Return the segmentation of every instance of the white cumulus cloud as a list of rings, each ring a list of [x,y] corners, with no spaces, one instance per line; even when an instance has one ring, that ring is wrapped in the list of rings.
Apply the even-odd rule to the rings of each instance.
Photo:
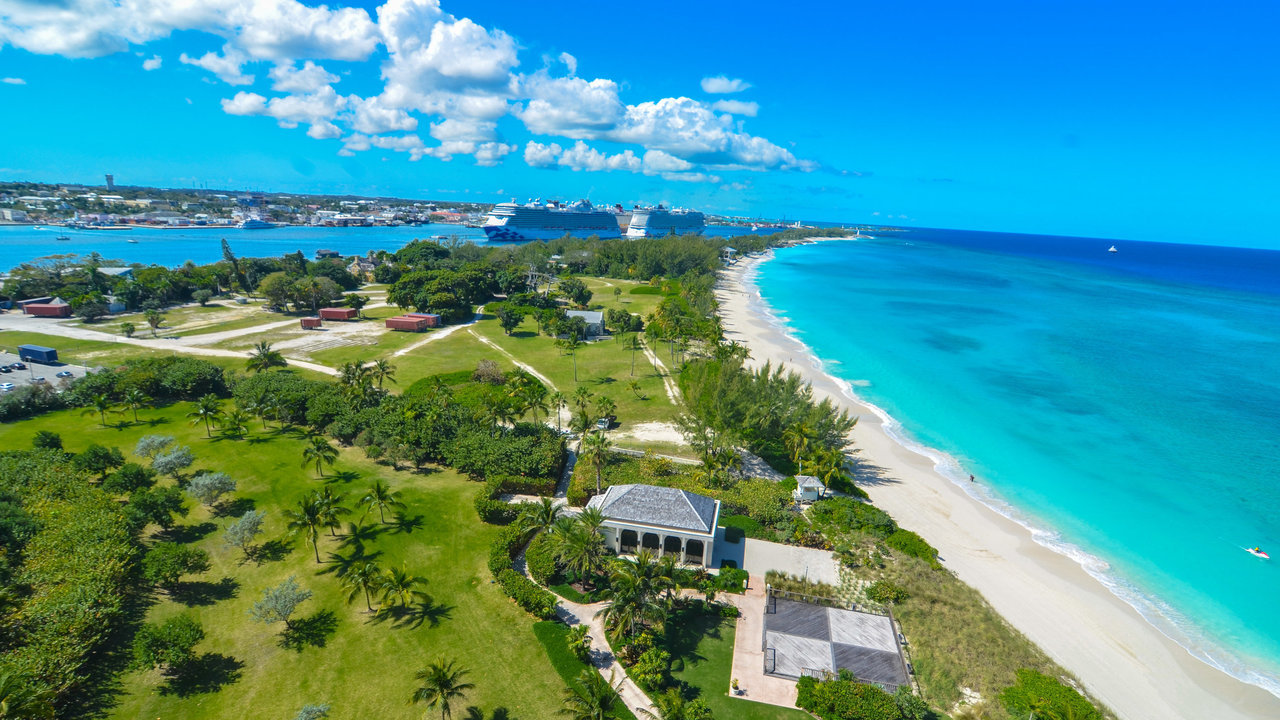
[[[11,85],[27,85],[25,79],[16,77],[4,77],[0,82]]]
[[[726,99],[717,101],[710,106],[713,110],[742,116],[753,117],[757,116],[759,109],[758,103],[751,101],[743,101]]]
[[[224,47],[221,55],[215,52],[209,52],[195,59],[183,52],[179,58],[181,63],[199,67],[213,73],[226,83],[235,86],[252,84],[255,76],[245,74],[242,70],[242,66],[248,59],[245,54],[228,44]]]
[[[629,150],[613,155],[605,154],[581,141],[577,141],[575,145],[565,150],[559,157],[558,164],[576,171],[604,171],[623,170],[637,173],[642,167],[642,160]]]
[[[154,56],[143,61],[142,66],[145,71],[152,71],[160,68],[162,64],[162,58],[158,55],[154,55]]]
[[[278,65],[270,70],[268,74],[273,81],[272,89],[276,91],[310,93],[319,91],[323,87],[330,85],[339,81],[339,77],[327,71],[321,66],[308,59],[301,68],[297,68],[293,63]]]
[[[731,79],[724,75],[719,76],[705,77],[701,80],[701,86],[704,92],[712,94],[729,94],[741,92],[750,88],[750,84],[741,79]]]
[[[524,152],[524,159],[527,164],[533,167],[554,167],[563,149],[558,143],[545,144],[531,141],[526,144]]]

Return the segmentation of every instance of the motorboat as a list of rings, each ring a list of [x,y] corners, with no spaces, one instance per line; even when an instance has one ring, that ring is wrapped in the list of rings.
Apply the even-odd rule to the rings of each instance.
[[[1270,556],[1264,551],[1262,551],[1258,546],[1253,548],[1245,548],[1247,552],[1253,555],[1262,559],[1270,559]]]
[[[1111,253],[1116,253],[1118,252],[1117,248],[1114,245],[1109,248],[1108,252]]]

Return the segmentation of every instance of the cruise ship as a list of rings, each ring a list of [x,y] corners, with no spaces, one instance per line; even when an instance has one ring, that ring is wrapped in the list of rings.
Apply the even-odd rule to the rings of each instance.
[[[607,239],[621,238],[621,234],[618,221],[613,213],[604,209],[596,209],[588,200],[580,200],[570,204],[536,200],[523,204],[512,202],[495,205],[482,228],[490,241],[520,241],[557,239],[567,235],[578,238],[596,236]]]
[[[633,210],[626,237],[633,238],[660,237],[669,235],[700,234],[705,230],[705,219],[703,213],[684,209],[669,209],[659,206],[648,208],[637,208]]]
[[[259,218],[251,217],[245,219],[235,226],[239,229],[266,229],[275,228],[274,224],[262,220]]]

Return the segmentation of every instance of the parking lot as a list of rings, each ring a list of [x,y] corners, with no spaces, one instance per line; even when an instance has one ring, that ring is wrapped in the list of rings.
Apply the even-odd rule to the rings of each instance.
[[[7,372],[0,371],[0,391],[8,392],[23,385],[38,384],[37,378],[42,378],[43,382],[56,389],[76,378],[81,377],[87,373],[87,368],[63,363],[45,364],[21,361],[16,353],[0,352],[0,365],[8,369],[13,363],[23,362],[25,369],[11,369]],[[57,373],[70,373],[60,378]],[[10,389],[6,384],[13,384]]]

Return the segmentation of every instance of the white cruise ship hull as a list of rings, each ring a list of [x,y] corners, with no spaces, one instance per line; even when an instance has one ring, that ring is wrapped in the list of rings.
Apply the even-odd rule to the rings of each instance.
[[[604,239],[616,239],[622,236],[616,225],[612,228],[580,229],[525,227],[509,227],[502,225],[484,225],[483,229],[489,241],[516,242],[542,240],[555,240],[568,236],[585,239],[594,236]]]
[[[663,237],[671,235],[702,235],[706,227],[696,227],[676,228],[672,227],[660,228],[637,227],[633,226],[628,228],[625,237],[632,239],[636,239],[658,237]]]

